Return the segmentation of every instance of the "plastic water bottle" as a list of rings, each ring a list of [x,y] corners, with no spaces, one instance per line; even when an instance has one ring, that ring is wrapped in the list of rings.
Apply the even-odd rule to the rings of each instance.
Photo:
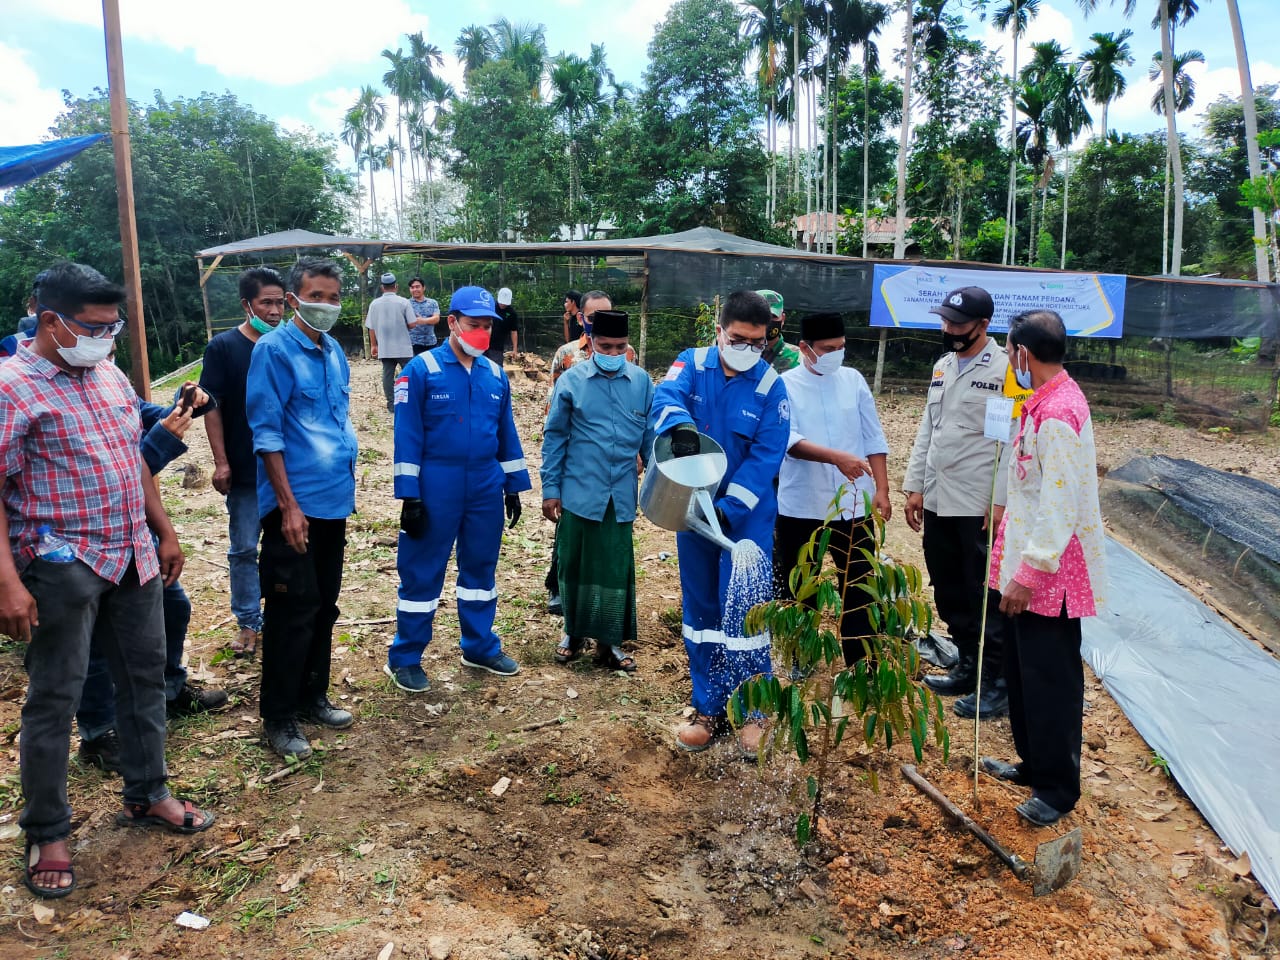
[[[75,553],[66,541],[53,533],[48,525],[41,525],[37,531],[39,537],[36,551],[38,556],[47,562],[63,564],[72,563],[77,559]]]

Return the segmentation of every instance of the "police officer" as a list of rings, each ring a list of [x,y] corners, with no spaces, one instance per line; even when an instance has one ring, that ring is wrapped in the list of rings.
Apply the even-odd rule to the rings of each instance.
[[[924,681],[939,694],[964,696],[953,706],[958,715],[971,718],[975,712],[978,641],[985,584],[987,522],[999,523],[1005,501],[1008,447],[1004,448],[996,486],[994,517],[987,516],[996,444],[983,436],[986,399],[1003,395],[1008,363],[1007,355],[987,333],[994,303],[985,288],[970,286],[951,291],[931,313],[941,316],[943,347],[948,351],[934,366],[925,409],[912,450],[903,486],[906,497],[905,518],[913,531],[923,531],[923,549],[939,616],[947,625],[960,657],[948,674],[927,676]],[[980,716],[994,718],[1008,713],[1008,699],[1000,667],[1002,662],[1000,594],[989,590]]]
[[[395,385],[394,495],[403,501],[397,564],[400,577],[397,630],[384,670],[399,689],[419,694],[430,687],[420,661],[432,635],[433,620],[440,601],[446,568],[456,541],[458,573],[456,594],[461,633],[462,665],[505,676],[519,672],[517,661],[506,655],[493,628],[497,598],[495,575],[501,540],[504,509],[512,527],[522,513],[518,493],[532,488],[513,418],[510,385],[503,368],[484,356],[496,314],[494,297],[482,287],[462,287],[452,295],[448,316],[449,336],[444,344],[412,358]],[[432,491],[431,504],[424,504],[422,493]]]
[[[699,432],[711,437],[724,449],[728,466],[712,501],[723,531],[730,540],[752,539],[768,557],[771,553],[777,508],[775,484],[790,435],[790,416],[786,390],[778,374],[761,357],[771,316],[767,303],[754,291],[737,291],[724,302],[715,346],[686,350],[679,355],[655,391],[650,415],[655,436],[670,435],[673,456],[697,453]],[[746,678],[771,672],[769,635],[741,636],[743,626],[724,623],[726,597],[732,563],[729,553],[694,532],[677,533],[682,600],[682,631],[690,666],[695,716],[677,732],[678,747],[690,751],[704,750],[724,729],[728,697]],[[739,737],[744,753],[756,753],[763,727],[749,723]]]

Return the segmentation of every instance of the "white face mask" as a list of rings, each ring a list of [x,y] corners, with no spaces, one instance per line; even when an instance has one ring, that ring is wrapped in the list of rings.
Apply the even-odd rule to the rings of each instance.
[[[341,306],[327,303],[302,301],[295,296],[296,312],[305,324],[315,331],[323,333],[329,331],[337,322],[341,313]]]
[[[840,349],[818,356],[815,352],[814,359],[805,358],[807,367],[814,373],[821,376],[826,376],[836,373],[843,365],[845,357],[845,349]]]
[[[725,365],[730,369],[738,373],[750,371],[761,358],[761,351],[750,346],[744,346],[740,349],[729,346],[726,339],[722,336],[718,344],[720,355]]]
[[[76,334],[76,344],[71,347],[57,346],[57,353],[68,365],[77,368],[91,368],[109,357],[114,345],[115,337],[105,337],[95,338]],[[60,320],[65,330],[72,333],[64,321]]]

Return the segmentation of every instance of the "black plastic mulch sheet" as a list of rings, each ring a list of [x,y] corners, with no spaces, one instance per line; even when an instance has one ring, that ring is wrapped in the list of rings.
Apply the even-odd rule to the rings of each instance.
[[[1157,455],[1135,459],[1108,473],[1108,479],[1117,479],[1159,491],[1180,509],[1196,518],[1217,533],[1239,543],[1275,563],[1280,563],[1280,489],[1248,476],[1214,470],[1191,461]]]

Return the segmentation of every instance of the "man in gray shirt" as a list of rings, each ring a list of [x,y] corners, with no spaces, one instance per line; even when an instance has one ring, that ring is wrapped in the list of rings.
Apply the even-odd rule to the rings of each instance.
[[[416,318],[409,300],[398,295],[395,274],[387,272],[381,276],[382,295],[370,304],[365,324],[369,331],[372,358],[381,360],[383,389],[388,411],[393,413],[395,377],[413,355],[409,331]]]

